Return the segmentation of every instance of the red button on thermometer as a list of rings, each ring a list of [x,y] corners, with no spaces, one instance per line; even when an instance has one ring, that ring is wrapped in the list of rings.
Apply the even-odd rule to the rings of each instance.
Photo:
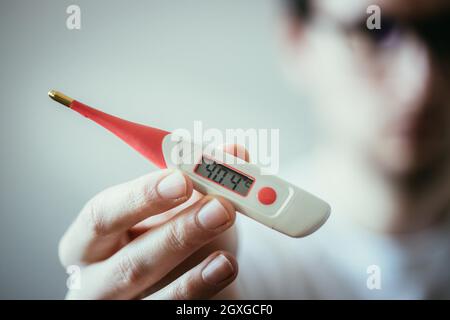
[[[74,110],[109,130],[160,168],[176,168],[184,172],[192,181],[196,190],[206,194],[220,195],[232,202],[236,210],[267,226],[292,237],[300,237],[308,235],[318,229],[327,219],[330,213],[330,207],[326,202],[278,177],[271,175],[263,175],[259,167],[218,150],[205,154],[203,146],[193,142],[185,140],[169,132],[120,119],[83,104],[56,91],[50,91],[49,96],[56,101]]]
[[[273,204],[276,200],[277,195],[275,190],[273,188],[269,187],[264,187],[260,189],[258,193],[258,199],[261,203],[265,205],[269,205]]]

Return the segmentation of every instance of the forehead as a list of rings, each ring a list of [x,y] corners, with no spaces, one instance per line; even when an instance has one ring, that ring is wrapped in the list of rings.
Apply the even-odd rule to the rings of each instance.
[[[384,14],[395,17],[400,17],[406,19],[411,19],[424,18],[443,13],[443,11],[449,12],[450,8],[450,0],[314,0],[312,3],[314,10],[318,15],[327,15],[343,22],[349,22],[361,19],[361,18],[367,14],[366,9],[372,5],[376,5],[380,7],[382,16]]]

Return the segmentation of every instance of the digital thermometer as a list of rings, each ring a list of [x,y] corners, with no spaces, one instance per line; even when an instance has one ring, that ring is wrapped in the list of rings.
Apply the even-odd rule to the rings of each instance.
[[[330,207],[327,203],[315,196],[276,176],[262,174],[260,167],[237,158],[218,149],[211,152],[205,153],[202,145],[184,139],[169,132],[120,119],[83,104],[56,91],[50,91],[49,96],[53,99],[74,110],[109,130],[160,168],[176,168],[182,171],[191,179],[196,190],[205,194],[219,195],[232,202],[237,211],[273,229],[292,237],[302,237],[310,234],[319,228],[327,219],[330,213]]]

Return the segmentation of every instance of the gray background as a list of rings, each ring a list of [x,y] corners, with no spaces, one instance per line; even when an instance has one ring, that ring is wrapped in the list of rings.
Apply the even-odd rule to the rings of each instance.
[[[311,133],[310,117],[301,98],[290,88],[281,71],[279,50],[276,39],[277,13],[276,0],[229,0],[91,1],[70,1],[0,0],[0,142],[1,146],[0,187],[0,298],[60,298],[64,297],[66,275],[57,258],[58,240],[84,203],[97,192],[111,185],[134,178],[155,169],[148,162],[108,133],[56,104],[47,97],[47,90],[55,88],[110,113],[135,121],[169,129],[181,127],[192,129],[194,120],[202,120],[206,127],[229,128],[281,128],[281,167],[292,155],[308,150]],[[82,30],[72,32],[66,28],[66,7],[74,3],[81,7]]]

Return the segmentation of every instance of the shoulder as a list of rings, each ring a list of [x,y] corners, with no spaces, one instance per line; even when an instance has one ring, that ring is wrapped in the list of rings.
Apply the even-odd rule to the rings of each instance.
[[[242,215],[238,215],[237,222],[237,258],[239,265],[239,274],[234,286],[234,291],[239,298],[250,299],[306,299],[320,297],[321,279],[325,280],[329,274],[334,272],[328,260],[330,238],[334,233],[329,231],[333,228],[328,221],[321,229],[306,238],[291,238],[254,221]],[[309,191],[315,193],[318,189],[308,175],[308,164],[300,161],[287,167],[281,176]]]
[[[238,218],[238,239],[237,258],[239,266],[239,273],[234,288],[240,298],[251,299],[302,299],[313,298],[316,277],[313,273],[318,273],[317,265],[323,265],[322,235],[318,232],[306,238],[294,239],[272,230],[243,216]]]

